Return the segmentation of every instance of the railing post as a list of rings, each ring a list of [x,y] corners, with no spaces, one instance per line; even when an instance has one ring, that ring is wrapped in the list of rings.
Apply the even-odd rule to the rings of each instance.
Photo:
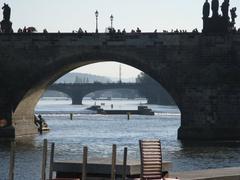
[[[48,142],[47,139],[44,139],[43,144],[42,160],[42,165],[41,176],[41,180],[46,180],[46,169],[47,155],[47,146]]]
[[[127,150],[128,150],[126,146],[124,149],[123,163],[123,167],[122,171],[123,169],[122,174],[122,179],[125,180],[126,179],[126,175],[127,161]]]
[[[15,141],[11,142],[10,156],[9,167],[9,180],[14,180],[14,173],[15,159],[15,142],[13,142]]]
[[[49,180],[52,180],[53,176],[53,170],[54,156],[55,147],[55,143],[52,143],[51,146],[50,162],[50,163],[49,167],[50,165],[49,170]]]
[[[143,180],[143,163],[142,150],[142,140],[139,140],[139,144],[140,154],[141,163],[140,161],[141,165],[141,167],[140,180]]]
[[[116,168],[116,144],[113,144],[112,149],[112,161],[111,176],[111,180],[115,180]]]
[[[88,151],[88,147],[85,146],[83,149],[83,158],[82,162],[83,160],[82,165],[82,179],[80,180],[86,180],[87,168],[87,163]]]

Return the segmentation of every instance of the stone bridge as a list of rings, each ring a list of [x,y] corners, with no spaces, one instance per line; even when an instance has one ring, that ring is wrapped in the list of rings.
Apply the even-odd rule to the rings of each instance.
[[[53,90],[62,92],[66,94],[70,97],[72,98],[72,104],[82,104],[83,97],[92,92],[93,92],[101,90],[122,89],[130,89],[137,90],[138,93],[143,97],[147,98],[149,104],[173,105],[175,105],[173,100],[166,91],[160,84],[156,83],[55,83],[48,87],[48,90]]]
[[[117,89],[133,89],[137,90],[141,88],[141,84],[135,83],[76,83],[70,84],[60,83],[58,84],[54,84],[49,87],[48,90],[53,90],[62,92],[66,94],[70,97],[72,98],[72,104],[82,104],[83,97],[90,93],[96,91],[102,90]]]
[[[34,109],[42,94],[55,80],[74,69],[92,63],[107,61],[114,61],[127,64],[141,70],[149,75],[163,86],[173,98],[181,111],[181,126],[178,131],[178,139],[232,139],[240,139],[240,37],[240,33],[232,34],[211,34],[207,35],[190,33],[177,34],[169,33],[143,33],[121,34],[64,34],[60,33],[52,34],[28,34],[0,34],[0,111],[1,121],[7,120],[7,126],[0,128],[0,137],[12,137],[32,134],[36,132],[33,122]],[[108,71],[107,67],[104,71]]]

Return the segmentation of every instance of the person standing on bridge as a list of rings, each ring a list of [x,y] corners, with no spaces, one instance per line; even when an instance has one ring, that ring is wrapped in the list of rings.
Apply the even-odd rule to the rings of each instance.
[[[206,0],[206,1],[203,6],[203,18],[205,19],[209,17],[210,13],[210,2],[209,4],[208,0]]]
[[[5,4],[5,2],[3,8],[2,6],[3,12],[3,19],[6,21],[10,21],[11,9],[8,5],[9,4]]]
[[[222,4],[221,9],[223,17],[227,19],[228,21],[229,19],[229,0],[224,0],[224,2]]]
[[[212,0],[212,5],[211,3],[212,9],[212,14],[213,12],[212,17],[214,17],[215,18],[219,16],[218,9],[219,11],[219,0]]]
[[[206,1],[203,6],[203,32],[206,32],[207,30],[207,25],[210,13],[210,2],[209,4],[208,0],[206,0]]]

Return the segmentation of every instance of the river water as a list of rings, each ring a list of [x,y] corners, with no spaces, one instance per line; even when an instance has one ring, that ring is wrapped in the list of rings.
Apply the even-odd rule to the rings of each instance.
[[[16,167],[15,176],[17,180],[37,180],[40,176],[42,142],[44,138],[56,143],[56,150],[55,154],[56,160],[81,160],[83,146],[86,145],[89,149],[89,158],[95,158],[110,157],[112,144],[117,144],[118,158],[122,159],[123,148],[128,146],[128,159],[134,160],[139,159],[138,139],[150,139],[154,138],[161,139],[163,152],[163,160],[170,161],[173,163],[173,171],[184,171],[202,169],[228,167],[240,166],[240,142],[235,141],[229,142],[182,142],[177,140],[177,130],[180,125],[180,113],[177,107],[171,106],[147,105],[155,111],[155,116],[132,115],[128,121],[126,115],[99,115],[85,109],[94,104],[101,105],[105,109],[111,109],[111,103],[114,109],[137,109],[138,104],[147,103],[145,99],[131,100],[97,101],[85,100],[83,105],[71,105],[71,101],[67,99],[56,100],[54,99],[42,99],[38,104],[36,108],[36,112],[41,113],[51,129],[50,131],[41,135],[18,139],[16,145]],[[7,179],[8,164],[9,158],[9,142],[0,142],[0,180]],[[73,120],[70,120],[69,112],[74,112]]]

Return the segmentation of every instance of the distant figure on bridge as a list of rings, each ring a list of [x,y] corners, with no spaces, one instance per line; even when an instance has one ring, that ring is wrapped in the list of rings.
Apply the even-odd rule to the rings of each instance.
[[[218,17],[219,15],[218,11],[219,9],[219,0],[212,0],[212,5],[211,3],[212,9],[212,14],[213,12],[212,16],[214,17]]]
[[[237,17],[236,12],[237,8],[235,7],[230,10],[231,14],[232,24],[234,25],[235,24],[235,20]]]
[[[136,32],[139,33],[141,33],[141,31],[139,27],[138,26]]]
[[[229,19],[229,14],[228,16],[229,10],[229,0],[224,0],[224,2],[222,4],[221,8],[222,14],[224,18]]]
[[[11,9],[8,5],[9,4],[5,4],[5,2],[3,8],[2,6],[3,12],[3,19],[6,21],[10,21]]]
[[[11,8],[8,6],[9,5],[4,3],[4,6],[2,7],[3,11],[3,20],[1,22],[1,32],[6,33],[13,33],[12,27],[12,23],[10,22]]]
[[[81,27],[78,29],[78,33],[83,34],[84,32]]]
[[[210,2],[209,4],[208,0],[206,0],[206,1],[203,6],[203,18],[208,18],[210,14]]]
[[[23,31],[23,33],[27,33],[27,29],[26,26],[24,26]]]
[[[20,33],[24,32],[23,31],[20,27],[17,32]]]
[[[47,28],[43,29],[43,33],[45,34],[48,33],[47,29],[45,29]]]

